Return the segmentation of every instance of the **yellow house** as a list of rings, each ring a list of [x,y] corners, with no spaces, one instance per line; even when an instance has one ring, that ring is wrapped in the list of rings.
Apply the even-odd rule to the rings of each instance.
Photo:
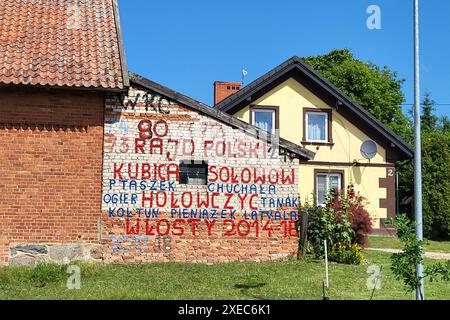
[[[299,192],[302,203],[323,203],[330,187],[345,193],[349,184],[353,184],[355,191],[366,197],[366,207],[372,216],[375,232],[382,232],[385,228],[384,220],[396,215],[396,183],[395,162],[413,158],[411,147],[363,108],[358,105],[328,81],[315,72],[298,57],[293,57],[243,88],[236,87],[236,83],[215,82],[215,108],[233,115],[237,118],[273,133],[291,142],[304,147],[315,153],[315,158],[311,161],[300,162]]]

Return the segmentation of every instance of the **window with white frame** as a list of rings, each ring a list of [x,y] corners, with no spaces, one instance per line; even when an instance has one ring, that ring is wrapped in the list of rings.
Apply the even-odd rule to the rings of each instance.
[[[276,124],[276,111],[275,109],[263,108],[253,108],[252,111],[252,124],[263,130],[264,130],[270,133],[275,134]]]
[[[306,132],[306,142],[328,142],[328,112],[306,112],[305,120]]]
[[[325,204],[330,193],[331,190],[334,194],[338,194],[342,192],[341,188],[342,188],[342,173],[335,173],[329,172],[331,173],[316,173],[316,198],[317,204]]]

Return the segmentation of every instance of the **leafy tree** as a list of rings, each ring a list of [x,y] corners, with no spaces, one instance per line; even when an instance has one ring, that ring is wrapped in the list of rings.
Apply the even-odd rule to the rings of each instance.
[[[422,178],[423,200],[424,233],[426,237],[434,239],[446,239],[450,238],[450,207],[447,203],[450,197],[450,125],[448,117],[439,118],[434,114],[435,108],[435,103],[431,97],[430,93],[426,91],[422,105],[422,113],[421,117],[422,131]],[[414,193],[414,171],[412,162],[408,162],[400,171],[399,180],[399,189],[400,199],[407,199],[411,200],[407,205],[402,207],[402,212],[409,212],[411,217],[413,216],[413,208],[412,196]]]
[[[404,80],[398,79],[397,74],[386,67],[381,68],[373,64],[356,59],[349,49],[338,49],[323,55],[309,56],[304,59],[308,64],[360,105],[369,111],[378,119],[411,144],[414,140],[412,132],[413,124],[410,120],[402,111],[401,104],[405,100],[401,88]],[[433,238],[450,238],[449,232],[450,218],[450,206],[447,202],[450,198],[450,119],[446,117],[439,118],[434,114],[435,108],[435,103],[427,91],[424,97],[421,121],[422,125],[423,171],[423,198],[424,228],[425,236]],[[406,205],[402,206],[403,211],[413,215],[412,211],[414,188],[414,173],[412,161],[407,161],[399,164],[399,198],[406,201]]]
[[[426,236],[436,239],[445,239],[450,237],[450,207],[449,203],[450,199],[450,131],[443,132],[438,130],[432,131],[424,131],[422,135],[422,155],[423,203],[424,225],[424,231]]]
[[[396,133],[409,141],[411,138],[411,130],[408,119],[402,112],[401,103],[404,103],[404,97],[401,87],[404,81],[397,78],[397,73],[390,71],[388,67],[381,68],[372,63],[367,63],[354,58],[353,54],[347,49],[339,49],[323,55],[305,57],[304,60],[308,64],[364,108],[371,112],[375,117],[388,126]]]

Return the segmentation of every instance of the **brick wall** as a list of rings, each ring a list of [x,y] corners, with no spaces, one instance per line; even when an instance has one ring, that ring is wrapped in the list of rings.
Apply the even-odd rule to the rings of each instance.
[[[297,237],[295,228],[296,202],[298,198],[298,160],[285,159],[276,147],[272,150],[263,142],[222,122],[171,101],[166,100],[153,92],[138,87],[131,88],[124,104],[115,97],[106,97],[105,134],[103,177],[103,199],[102,240],[106,261],[114,262],[182,261],[211,263],[235,261],[280,259],[295,254],[297,247]],[[207,185],[181,185],[178,180],[180,160],[207,161],[210,171]],[[268,178],[265,182],[249,182],[243,179],[242,172],[265,173]],[[231,192],[217,189],[217,185],[230,186],[253,186],[255,192],[241,193],[235,190]],[[198,196],[203,200],[217,192],[214,206],[210,197],[210,203],[202,206],[196,200]],[[226,211],[224,216],[212,216],[215,206],[220,209],[235,208]],[[252,213],[266,211],[273,215],[255,219]],[[152,137],[142,140],[142,132],[146,138],[148,123],[153,129]],[[226,180],[228,170],[234,170],[236,181]],[[292,177],[291,181],[276,180],[277,174]],[[215,181],[217,171],[222,173],[223,181]],[[222,140],[227,146],[227,152],[222,153]],[[237,153],[238,145],[248,152]],[[257,154],[249,151],[248,147],[262,152]],[[142,190],[142,182],[148,189]],[[238,196],[246,198],[242,203]],[[269,198],[275,202],[269,205]]]
[[[277,146],[271,149],[266,143],[228,125],[142,88],[131,88],[125,104],[117,95],[90,92],[18,87],[3,87],[0,92],[0,161],[1,165],[0,196],[0,262],[18,265],[30,265],[39,260],[61,261],[72,260],[90,260],[110,262],[139,262],[172,261],[209,263],[252,260],[256,261],[278,259],[294,255],[298,246],[295,224],[298,195],[298,160],[279,155]],[[187,185],[179,183],[179,160],[207,161],[209,170],[207,185]],[[151,123],[152,138],[147,136],[147,123]],[[247,191],[225,190],[236,186]],[[209,203],[198,204],[198,199]]]
[[[6,260],[5,240],[10,247],[18,244],[92,242],[98,241],[98,223],[100,215],[104,105],[104,94],[96,92],[41,89],[21,87],[2,87],[0,91],[0,207],[0,259]]]
[[[215,82],[214,83],[214,105],[218,104],[220,102],[229,96],[233,94],[242,89],[242,83],[238,82],[223,82],[217,81]]]

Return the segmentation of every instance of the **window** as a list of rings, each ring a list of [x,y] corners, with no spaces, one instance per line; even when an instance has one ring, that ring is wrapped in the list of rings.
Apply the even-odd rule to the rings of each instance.
[[[317,204],[322,204],[326,203],[329,194],[332,189],[336,195],[343,191],[342,190],[343,182],[343,174],[340,172],[320,172],[316,171],[315,176],[315,182],[316,198]]]
[[[251,107],[251,124],[255,125],[255,126],[272,134],[274,134],[277,132],[274,130],[278,129],[278,111],[276,107],[257,106],[259,107]]]
[[[328,118],[329,116],[327,112],[306,112],[305,122],[306,130],[306,142],[329,142],[328,135]]]
[[[179,184],[198,185],[206,185],[207,183],[208,170],[208,166],[207,162],[191,160],[181,161],[179,168]]]

